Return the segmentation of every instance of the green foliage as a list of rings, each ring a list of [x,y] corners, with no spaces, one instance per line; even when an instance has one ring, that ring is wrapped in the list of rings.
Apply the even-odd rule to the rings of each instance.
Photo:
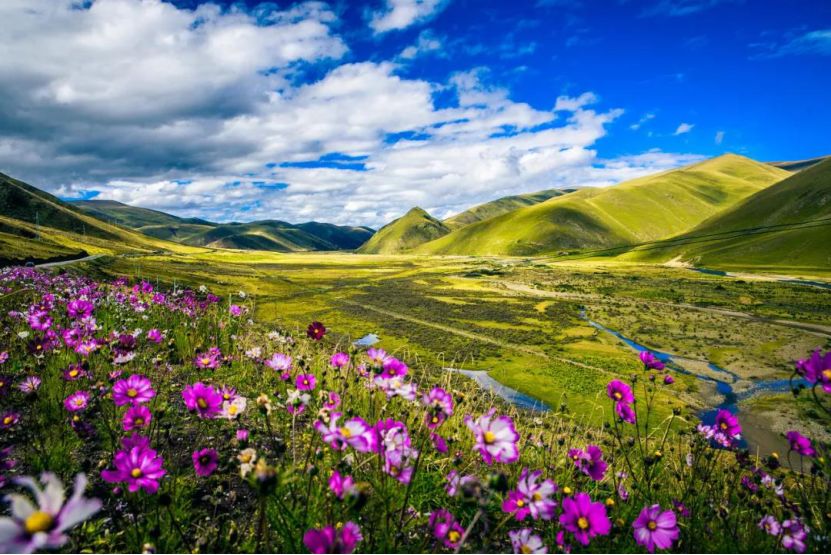
[[[447,234],[450,230],[445,224],[431,216],[421,208],[415,207],[400,218],[379,229],[371,238],[358,249],[359,253],[374,254],[391,254],[403,252],[422,244]]]

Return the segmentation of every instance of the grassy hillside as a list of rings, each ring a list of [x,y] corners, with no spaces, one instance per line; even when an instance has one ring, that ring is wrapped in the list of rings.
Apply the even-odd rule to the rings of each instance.
[[[732,206],[747,197],[789,176],[789,172],[733,154],[727,154],[701,163],[633,180],[612,187],[584,189],[467,226],[417,248],[415,252],[433,254],[518,255],[553,254],[588,248],[600,248],[635,244],[667,238],[689,231],[704,220]]]
[[[793,161],[785,161],[769,162],[770,165],[793,172],[804,170],[829,159],[831,159],[831,156],[824,156],[815,158]]]
[[[71,201],[72,205],[77,207],[86,213],[99,219],[135,229],[147,226],[193,224],[209,224],[211,223],[197,218],[182,218],[163,212],[155,210],[132,206],[112,200],[93,200],[83,201]]]
[[[741,267],[802,269],[831,268],[831,159],[827,159],[755,194],[727,210],[707,220],[689,232],[671,240],[664,246],[642,246],[623,258],[647,261],[662,261],[677,259],[701,266],[732,268]]]
[[[550,189],[527,194],[504,197],[478,205],[443,221],[446,226],[452,230],[456,230],[471,224],[507,213],[523,207],[540,203],[552,198],[574,191],[574,189]]]
[[[338,249],[352,250],[356,249],[366,242],[374,233],[373,229],[361,226],[340,226],[328,223],[312,222],[297,224],[296,227],[327,242]]]
[[[261,222],[218,224],[211,229],[191,237],[188,242],[193,245],[226,248],[252,250],[270,250],[280,252],[289,252],[319,250],[336,250],[335,246],[328,242],[288,223],[279,221],[259,221]]]
[[[417,246],[447,234],[451,231],[445,224],[431,216],[421,208],[415,207],[400,218],[383,227],[377,232],[363,245],[357,251],[361,253],[372,254],[390,254],[403,252],[412,249]]]

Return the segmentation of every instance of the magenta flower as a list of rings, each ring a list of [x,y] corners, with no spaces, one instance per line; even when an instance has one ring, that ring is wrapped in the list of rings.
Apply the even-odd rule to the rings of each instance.
[[[325,335],[327,331],[325,326],[321,322],[315,321],[308,326],[307,331],[307,336],[313,340],[318,341],[322,339]]]
[[[158,344],[163,341],[163,336],[160,330],[154,328],[147,331],[147,340],[154,343]]]
[[[197,368],[204,369],[216,369],[221,365],[222,357],[221,353],[217,348],[213,348],[208,351],[203,353],[198,353],[194,359],[194,364]]]
[[[408,366],[402,361],[393,357],[388,357],[383,360],[381,377],[387,379],[404,377],[408,372]]]
[[[3,414],[2,418],[0,418],[0,429],[7,429],[17,424],[20,420],[20,413],[14,411],[10,411]]]
[[[596,481],[602,480],[608,465],[602,458],[603,454],[601,449],[597,446],[593,445],[588,445],[585,451],[577,449],[573,449],[569,450],[569,457],[573,460],[575,465],[580,471],[589,476]]]
[[[249,430],[244,428],[241,428],[236,430],[236,432],[235,436],[237,440],[238,441],[242,443],[247,442],[249,438]]]
[[[633,425],[636,421],[636,413],[633,407],[627,403],[621,402],[616,402],[615,405],[615,411],[617,415],[622,421]]]
[[[63,378],[68,381],[77,381],[77,380],[88,376],[90,374],[79,364],[71,364],[68,368],[63,371]]]
[[[464,530],[456,520],[452,513],[444,509],[440,509],[430,513],[429,525],[433,532],[434,537],[446,547],[452,549],[457,549],[460,545]]]
[[[737,417],[725,409],[721,409],[716,413],[715,423],[715,427],[718,433],[721,433],[730,438],[739,438],[742,430]]]
[[[85,357],[89,356],[99,348],[99,344],[96,339],[92,338],[93,339],[82,340],[74,350],[77,353]]]
[[[664,376],[664,380],[663,380],[665,385],[672,385],[675,381],[674,379],[671,375],[667,374]]]
[[[336,470],[333,471],[328,481],[328,485],[330,489],[338,499],[344,499],[345,496],[356,490],[353,478],[350,476],[343,476]]]
[[[67,303],[67,312],[69,317],[73,319],[85,319],[92,315],[95,306],[89,301],[84,299],[76,299],[78,300],[73,300]]]
[[[410,484],[414,470],[414,464],[418,455],[418,451],[405,447],[397,449],[384,451],[384,471],[395,479],[403,484]]]
[[[816,455],[816,452],[810,440],[796,431],[790,431],[786,433],[786,438],[790,445],[790,449],[802,456],[808,457],[812,457]]]
[[[798,553],[804,553],[806,549],[805,541],[810,530],[797,519],[795,518],[783,521],[781,525],[781,543],[783,548]]]
[[[382,365],[384,361],[387,357],[387,353],[383,349],[371,348],[367,350],[366,354],[370,361],[373,365],[378,366]]]
[[[548,552],[548,548],[543,543],[542,539],[529,528],[524,528],[519,530],[509,531],[509,536],[514,554],[544,554]]]
[[[562,502],[563,511],[559,518],[559,522],[564,529],[572,533],[577,541],[584,545],[589,545],[591,539],[599,535],[608,535],[611,529],[611,523],[607,515],[605,504],[598,502],[592,502],[588,494],[581,492],[571,497],[564,498]]]
[[[244,308],[238,305],[234,304],[232,304],[229,308],[229,312],[231,316],[236,317],[237,317],[241,316],[244,312]]]
[[[64,401],[64,406],[68,412],[75,412],[82,411],[87,408],[90,398],[90,394],[86,391],[80,390],[69,395]]]
[[[167,473],[163,468],[163,459],[156,451],[147,447],[135,446],[116,452],[113,463],[116,469],[112,470],[106,469],[101,472],[102,478],[109,483],[126,483],[130,492],[135,492],[141,489],[150,494],[157,493],[159,486],[159,480]]]
[[[126,379],[119,380],[114,384],[112,389],[113,401],[118,407],[127,404],[138,405],[150,402],[156,393],[152,387],[151,381],[146,376],[133,374]]]
[[[275,353],[271,358],[265,362],[265,365],[271,368],[276,371],[285,372],[291,370],[292,366],[292,357],[288,355],[281,353]]]
[[[350,359],[348,354],[343,352],[337,352],[331,356],[330,363],[334,368],[342,368],[346,367],[349,363]]]
[[[219,457],[217,450],[210,448],[203,448],[203,449],[192,452],[192,459],[196,475],[202,477],[208,477],[217,469]]]
[[[189,411],[195,411],[199,417],[205,419],[211,419],[216,417],[222,411],[223,396],[212,387],[201,382],[197,382],[192,385],[189,385],[184,388],[182,395],[186,406]]]
[[[539,470],[530,473],[526,467],[522,472],[518,481],[517,489],[509,492],[507,498],[503,501],[502,510],[507,513],[513,513],[518,522],[530,515],[534,519],[552,520],[558,503],[552,497],[558,488],[551,480],[538,481],[543,472]]]
[[[508,416],[501,416],[493,418],[496,409],[492,408],[488,413],[479,417],[475,420],[469,415],[465,417],[465,423],[475,436],[476,443],[474,448],[479,450],[485,463],[490,465],[494,462],[509,463],[517,461],[519,457],[518,443],[520,436],[515,427],[512,419]]]
[[[318,554],[336,553],[339,554],[349,554],[353,552],[358,544],[363,538],[359,526],[353,522],[348,521],[340,529],[330,526],[320,529],[310,529],[305,532],[303,539],[304,543],[311,553]]]
[[[628,404],[634,402],[634,396],[631,387],[627,384],[619,380],[612,380],[607,385],[607,394],[609,398],[616,402],[620,402]]]
[[[433,446],[436,451],[443,454],[448,452],[448,446],[446,440],[440,435],[436,433],[430,433],[430,439]]]
[[[637,543],[646,548],[651,554],[656,548],[663,550],[670,549],[679,536],[679,529],[677,525],[675,513],[670,510],[662,511],[660,505],[656,504],[644,508],[633,523],[634,537]]]
[[[452,396],[442,388],[438,387],[434,387],[430,392],[423,397],[423,404],[429,408],[428,412],[425,416],[425,423],[429,429],[434,429],[439,426],[452,415],[454,406]]]
[[[645,369],[662,370],[665,366],[652,352],[648,351],[641,351],[639,354],[639,358],[644,365]]]
[[[0,364],[2,364],[6,362],[9,358],[9,355],[7,351],[4,351],[0,352]]]
[[[301,391],[311,391],[315,389],[316,385],[316,377],[312,374],[300,374],[296,377],[295,384],[296,388]]]
[[[816,349],[808,359],[799,360],[796,364],[797,373],[803,376],[809,383],[813,384],[820,383],[826,393],[831,393],[831,351],[827,352],[823,355],[819,349]]]
[[[51,328],[53,321],[48,312],[44,311],[36,311],[29,314],[28,319],[28,323],[31,329],[37,331],[45,331]]]
[[[338,408],[341,403],[341,397],[337,392],[331,391],[327,395],[324,403],[324,407],[330,410],[334,410]]]
[[[314,423],[314,427],[322,436],[324,441],[333,449],[343,451],[348,445],[360,452],[366,452],[375,451],[378,442],[375,430],[362,419],[358,417],[353,418],[345,422],[342,426],[338,426],[337,421],[343,414],[334,411],[330,416],[328,425],[319,420]]]
[[[758,524],[758,527],[763,530],[768,534],[774,536],[778,536],[781,531],[781,526],[774,516],[768,515],[763,517]]]
[[[122,421],[122,426],[125,431],[132,431],[137,429],[149,427],[152,419],[152,415],[150,411],[146,406],[140,405],[136,405],[130,407],[123,416]]]

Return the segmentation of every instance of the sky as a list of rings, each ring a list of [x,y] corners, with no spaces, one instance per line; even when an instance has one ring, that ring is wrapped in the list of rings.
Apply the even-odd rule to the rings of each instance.
[[[824,0],[393,0],[267,3],[182,0],[1,0],[0,15],[0,170],[67,199],[106,199],[214,221],[277,219],[296,223],[311,220],[378,227],[418,205],[440,219],[496,197],[558,187],[604,186],[732,151],[762,161],[801,159],[830,154],[831,3]]]

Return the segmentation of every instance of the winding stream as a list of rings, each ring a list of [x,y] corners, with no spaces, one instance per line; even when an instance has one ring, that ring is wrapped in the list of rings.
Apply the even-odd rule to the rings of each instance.
[[[504,385],[495,379],[488,375],[487,371],[479,371],[450,368],[446,368],[443,370],[459,373],[474,380],[483,389],[487,390],[519,408],[536,411],[549,411],[550,407],[544,403],[530,396]]]
[[[795,278],[771,276],[764,276],[764,278],[774,281],[785,283],[822,288],[825,289],[831,289],[831,282],[817,281],[807,280]],[[741,278],[742,276],[731,272],[707,268],[695,267],[690,268],[690,270],[709,275],[728,277]]]

